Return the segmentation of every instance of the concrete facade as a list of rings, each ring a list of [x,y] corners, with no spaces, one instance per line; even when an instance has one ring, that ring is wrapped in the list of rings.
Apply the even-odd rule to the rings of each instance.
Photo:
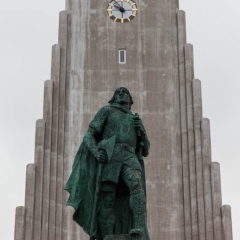
[[[221,205],[220,167],[211,161],[210,125],[209,120],[202,117],[201,82],[194,78],[193,46],[186,41],[185,12],[178,10],[178,0],[136,0],[138,11],[136,18],[129,23],[117,23],[108,18],[106,10],[109,1],[83,0],[66,0],[66,10],[60,13],[59,28],[59,41],[52,49],[51,80],[45,81],[43,119],[36,122],[35,163],[28,166],[27,174],[25,207],[17,208],[16,215],[15,240],[86,240],[90,238],[72,220],[73,209],[65,206],[68,195],[63,188],[70,174],[73,160],[90,121],[98,110],[108,102],[117,86],[124,85],[129,89],[134,99],[133,113],[137,112],[143,120],[151,143],[150,155],[145,159],[148,197],[147,204],[149,233],[152,240],[223,240],[222,236],[227,236],[231,233],[229,211]],[[126,49],[127,64],[118,64],[118,49]]]

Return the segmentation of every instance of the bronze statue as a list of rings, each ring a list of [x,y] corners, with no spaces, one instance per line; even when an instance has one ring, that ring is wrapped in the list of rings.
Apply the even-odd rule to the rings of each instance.
[[[146,157],[149,151],[150,143],[143,125],[142,121],[136,113],[134,116],[130,110],[133,103],[132,98],[128,90],[124,87],[118,87],[108,105],[100,109],[90,124],[75,158],[71,175],[65,187],[70,194],[67,204],[71,206],[76,210],[74,214],[73,218],[84,230],[93,239],[101,240],[110,235],[130,234],[131,239],[141,240],[139,239],[149,240],[148,230],[146,224],[146,192],[144,164],[142,156]]]

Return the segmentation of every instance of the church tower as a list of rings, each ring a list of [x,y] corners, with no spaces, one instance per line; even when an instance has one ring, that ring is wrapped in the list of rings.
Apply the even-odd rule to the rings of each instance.
[[[151,240],[232,240],[231,207],[222,205],[220,170],[219,164],[211,160],[210,121],[202,116],[201,82],[194,78],[193,46],[187,43],[186,36],[185,13],[179,9],[178,0],[116,0],[120,6],[124,6],[128,11],[122,12],[113,5],[113,0],[66,0],[66,10],[59,13],[59,42],[52,49],[51,79],[44,82],[44,101],[43,118],[36,121],[35,155],[34,164],[27,165],[25,206],[16,208],[15,233],[15,240],[86,240],[90,238],[72,220],[73,209],[66,206],[68,193],[62,190],[70,174],[73,160],[88,125],[97,111],[109,101],[115,89],[120,86],[127,87],[133,97],[134,103],[132,113],[138,112],[143,121],[151,143],[150,155],[145,159],[147,186],[147,205],[148,227]]]

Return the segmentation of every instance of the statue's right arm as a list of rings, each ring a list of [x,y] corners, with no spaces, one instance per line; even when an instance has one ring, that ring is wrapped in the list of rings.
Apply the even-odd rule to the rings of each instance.
[[[99,152],[98,150],[96,138],[95,138],[98,133],[94,128],[89,127],[84,137],[84,142],[87,146],[90,152],[97,158],[99,157]]]
[[[107,155],[105,151],[103,150],[99,150],[98,147],[97,137],[99,137],[99,133],[101,135],[103,128],[105,122],[108,115],[109,109],[108,107],[104,107],[100,109],[91,122],[87,131],[84,137],[84,142],[87,146],[89,150],[94,156],[98,161],[105,162],[107,161]]]
[[[97,160],[103,163],[107,162],[107,158],[108,159],[106,151],[101,149],[100,151],[98,148],[96,138],[95,138],[98,133],[99,135],[98,131],[93,128],[89,127],[84,137],[84,142],[87,146],[89,151],[90,151]]]

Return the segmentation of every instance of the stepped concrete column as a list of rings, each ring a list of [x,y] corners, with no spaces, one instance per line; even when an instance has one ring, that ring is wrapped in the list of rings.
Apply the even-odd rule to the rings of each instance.
[[[26,178],[25,197],[25,206],[26,210],[25,221],[25,240],[32,240],[33,238],[33,228],[34,214],[34,210],[35,190],[35,165],[33,164],[29,164],[28,166],[27,164],[26,174]]]
[[[72,1],[74,0],[66,0],[65,4],[65,8],[67,11],[71,11],[72,9]]]
[[[203,118],[201,122],[202,143],[202,151],[203,167],[204,187],[204,197],[205,209],[206,229],[206,234],[207,240],[214,240],[213,219],[212,199],[211,180],[211,174],[210,169],[211,161],[211,149],[210,128],[210,123],[209,119],[205,118]]]
[[[192,232],[192,239],[194,240],[198,240],[199,238],[198,218],[197,203],[197,194],[196,175],[195,146],[194,131],[194,127],[193,104],[193,96],[192,87],[194,76],[194,67],[193,50],[193,46],[190,44],[186,44],[185,47],[185,60],[186,82],[186,94],[187,112],[188,134],[188,153],[189,165],[190,187],[190,194],[191,210]]]
[[[16,208],[15,219],[15,225],[14,240],[24,240],[25,234],[25,208],[26,207],[20,206]]]
[[[222,219],[223,235],[223,240],[233,240],[232,229],[232,224],[231,207],[228,205],[224,205],[222,208]]]
[[[71,67],[72,51],[72,42],[71,44],[72,38],[72,14],[68,13],[67,18],[66,40],[63,36],[64,30],[59,36],[59,42],[63,48],[66,44],[66,68],[65,91],[65,97],[64,120],[64,135],[63,170],[63,186],[65,186],[70,174],[73,160],[71,153],[72,149],[71,140],[71,136],[70,131],[72,122],[71,113],[70,89],[70,80],[72,65]],[[71,224],[73,223],[72,218],[72,208],[66,205],[67,200],[69,195],[66,191],[63,191],[63,199],[62,212],[63,210],[62,219],[62,240],[71,240]],[[63,26],[63,22],[60,26],[62,28]],[[61,66],[61,72],[63,69]],[[61,54],[61,59],[63,56]]]
[[[43,191],[42,212],[42,225],[41,240],[48,240],[49,217],[49,211],[50,179],[50,170],[51,164],[50,160],[51,154],[51,135],[52,117],[52,113],[53,91],[53,83],[51,80],[47,80],[44,84],[44,101],[43,114],[43,118],[45,121],[45,127],[44,152],[44,156],[43,177]]]
[[[199,235],[199,239],[201,240],[205,240],[206,238],[205,223],[204,202],[204,198],[203,177],[203,171],[202,152],[201,131],[202,108],[202,101],[201,84],[200,80],[194,78],[193,83],[193,102],[194,122],[194,126],[195,148],[196,170],[197,195],[197,201],[198,217]]]
[[[188,142],[187,117],[186,96],[185,61],[185,50],[184,52],[186,41],[186,27],[185,12],[178,10],[177,11],[178,37],[178,50],[179,66],[180,102],[181,124],[181,140],[182,160],[183,182],[183,187],[184,209],[184,220],[185,236],[186,240],[191,240],[192,238],[191,208],[190,197],[189,169],[188,152]]]
[[[49,204],[49,240],[55,239],[56,214],[56,209],[57,175],[57,166],[58,136],[58,126],[59,120],[58,116],[59,104],[59,95],[60,61],[60,47],[58,44],[54,44],[52,48],[52,58],[51,75],[51,79],[53,82],[53,91],[52,114],[51,137],[51,149],[50,160],[51,164],[50,171],[50,181]]]
[[[45,121],[42,119],[38,120],[37,120],[36,124],[35,139],[35,158],[34,162],[36,171],[35,174],[35,193],[34,214],[34,225],[33,229],[34,235],[34,240],[41,240],[41,228],[42,208],[42,196],[43,176],[43,172],[44,152],[44,147],[45,127]]]
[[[211,165],[211,179],[212,193],[213,213],[213,218],[214,232],[214,236],[215,240],[222,240],[222,219],[221,212],[222,202],[221,183],[220,164],[216,162],[212,162]]]
[[[68,25],[67,17],[68,19],[67,11],[62,11],[59,15],[59,40],[58,40],[60,48],[60,69],[59,84],[59,88],[58,123],[58,127],[57,160],[56,197],[56,239],[62,240],[63,211],[63,207],[66,203],[63,200],[63,189],[64,181],[63,179],[64,175],[63,171],[64,171],[63,163],[64,159],[64,139],[65,107],[65,100],[66,102],[65,96],[66,74],[67,48],[66,50],[67,40],[67,33]]]
[[[211,165],[211,176],[212,188],[212,192],[213,212],[213,219],[214,235],[214,239],[217,240],[222,240],[222,215],[221,217],[222,198],[221,181],[220,164],[216,162],[212,162]]]

